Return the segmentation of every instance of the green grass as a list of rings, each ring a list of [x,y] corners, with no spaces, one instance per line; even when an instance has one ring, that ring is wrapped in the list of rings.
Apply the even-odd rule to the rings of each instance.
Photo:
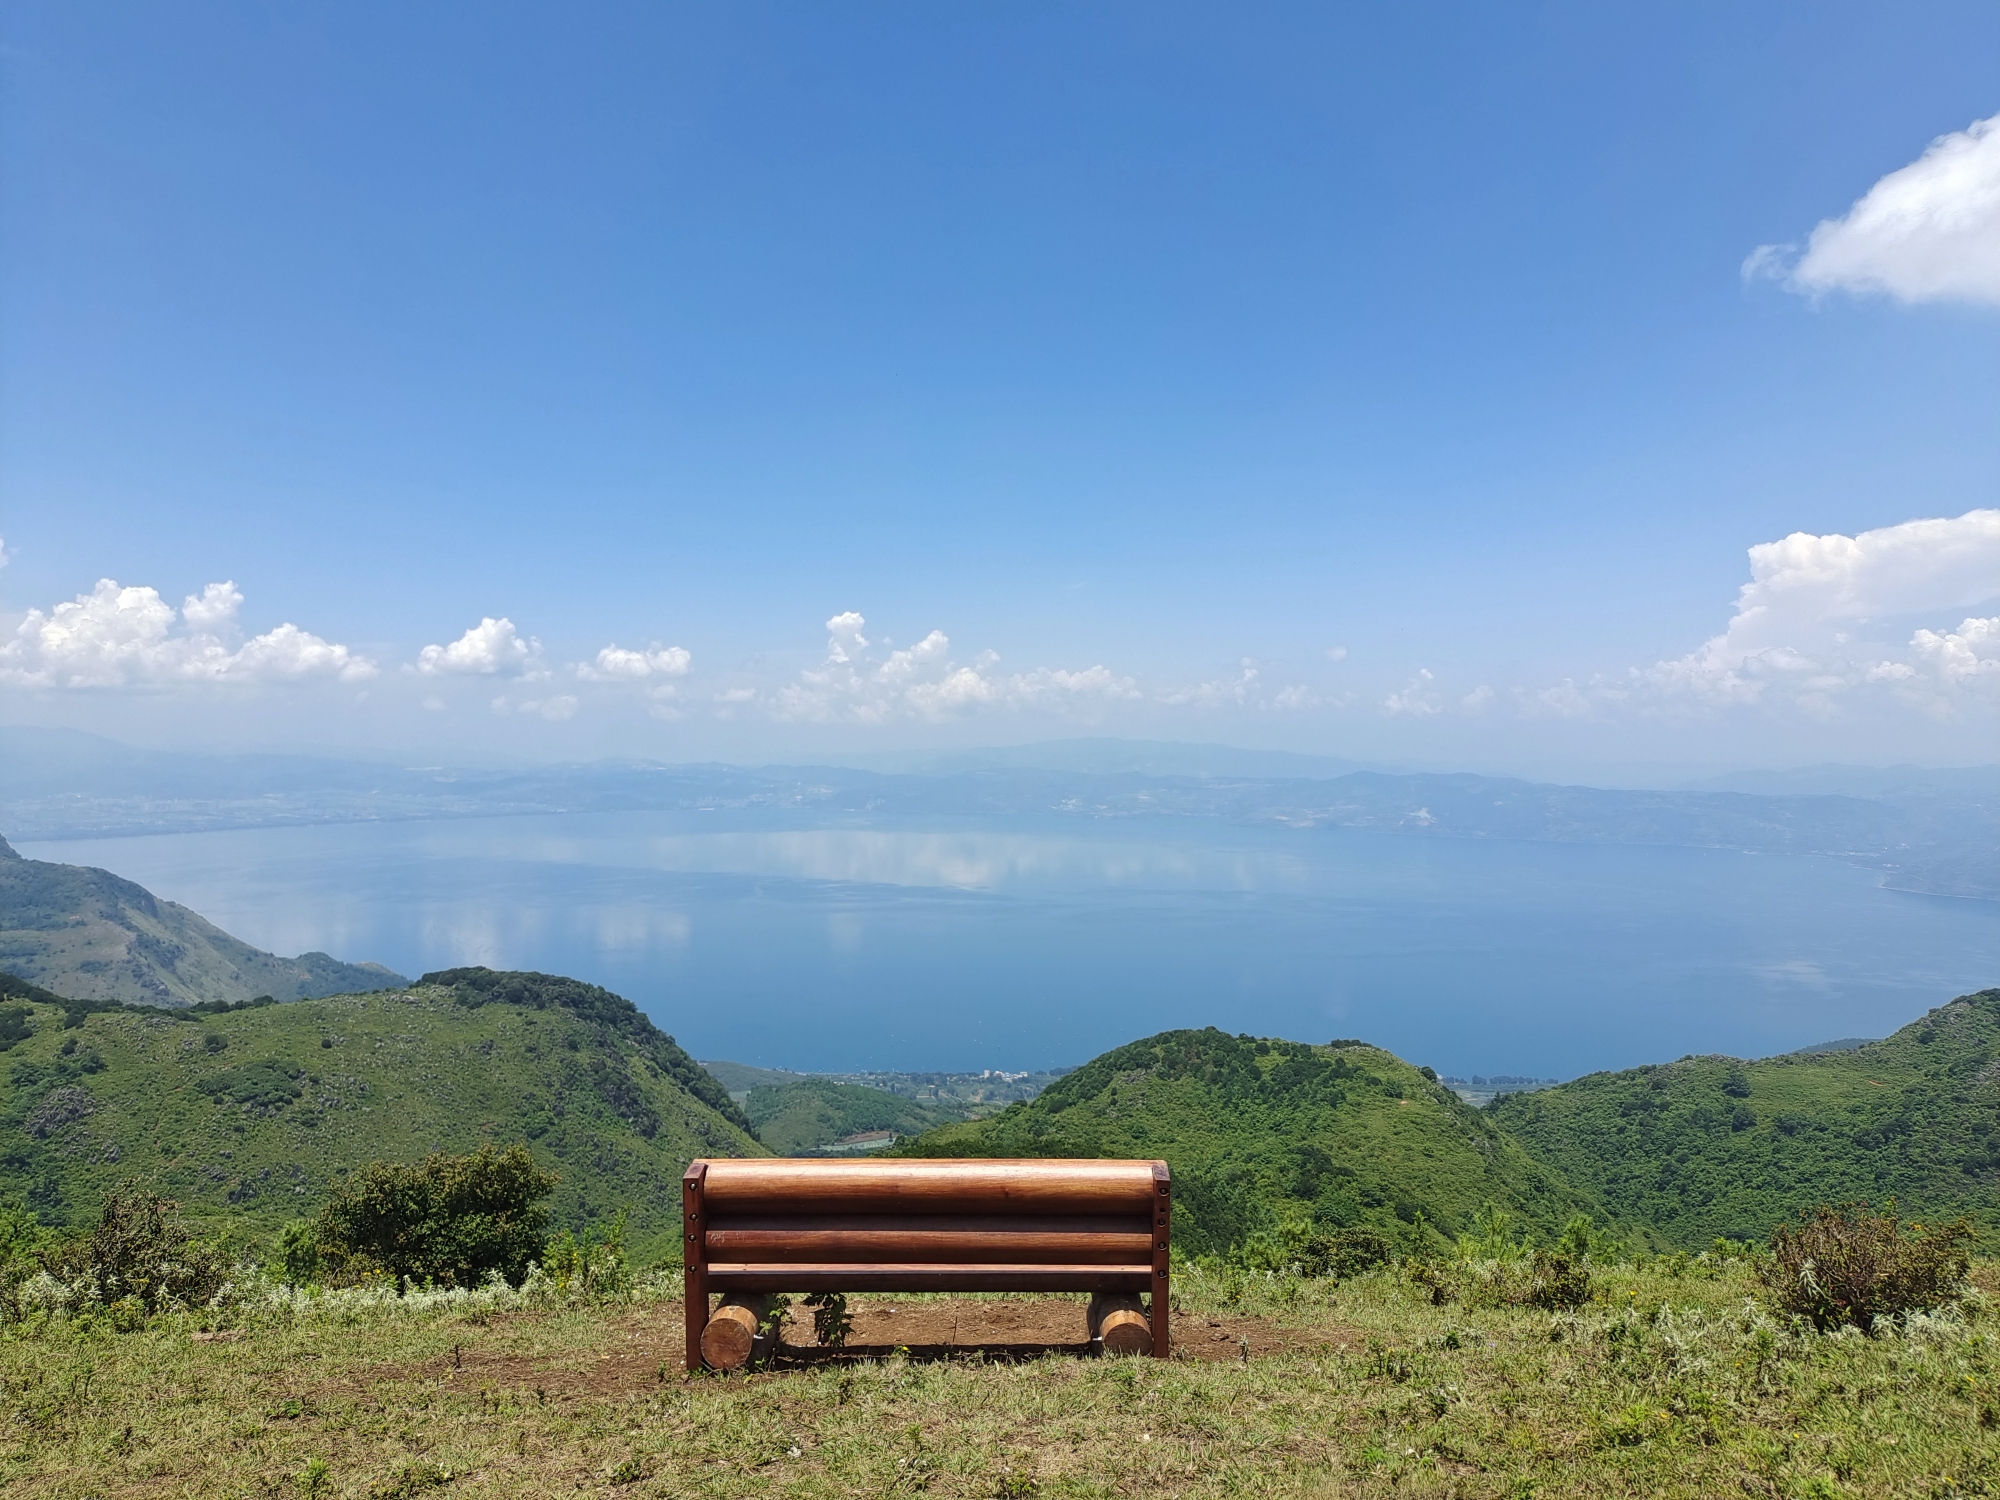
[[[1603,1214],[1596,1200],[1529,1156],[1482,1112],[1472,1109],[1430,1075],[1382,1050],[1359,1044],[1324,1046],[1227,1035],[1214,1029],[1165,1033],[1104,1054],[1026,1102],[981,1121],[944,1126],[896,1150],[901,1155],[1164,1157],[1175,1174],[1175,1240],[1188,1253],[1219,1252],[1290,1219],[1384,1228],[1410,1245],[1466,1231],[1475,1212],[1490,1201],[1512,1212],[1522,1226],[1552,1239],[1574,1214]]]
[[[627,1210],[633,1247],[640,1255],[678,1245],[679,1175],[691,1156],[763,1154],[718,1083],[625,1002],[592,987],[528,974],[468,980],[456,971],[407,990],[297,1002],[192,1018],[115,1011],[90,1014],[72,1029],[54,1004],[24,1006],[32,1033],[0,1056],[7,1089],[0,1119],[0,1194],[25,1196],[45,1223],[87,1224],[108,1188],[132,1177],[174,1198],[204,1232],[265,1239],[289,1218],[311,1216],[332,1187],[362,1163],[525,1140],[540,1164],[562,1176],[550,1206],[557,1223],[582,1226]]]
[[[1392,1269],[1344,1284],[1190,1271],[1176,1284],[1185,1326],[1252,1326],[1284,1352],[1210,1362],[1184,1357],[1164,1362],[1052,1356],[1022,1365],[889,1360],[851,1367],[684,1380],[678,1367],[680,1315],[662,1283],[610,1302],[525,1304],[519,1293],[395,1299],[354,1294],[267,1301],[236,1316],[236,1342],[196,1341],[203,1320],[169,1317],[124,1334],[99,1321],[34,1320],[0,1329],[0,1485],[10,1496],[59,1497],[493,1496],[872,1497],[885,1495],[1519,1497],[1950,1497],[1987,1495],[2000,1485],[2000,1330],[1985,1298],[1876,1336],[1816,1334],[1762,1310],[1743,1265],[1680,1261],[1600,1271],[1598,1297],[1574,1315],[1432,1306]]]
[[[1887,1038],[1848,1051],[1744,1061],[1720,1057],[1689,1057],[1675,1063],[1590,1076],[1553,1089],[1501,1098],[1489,1110],[1492,1119],[1547,1165],[1599,1198],[1615,1216],[1648,1226],[1670,1244],[1699,1248],[1718,1235],[1762,1241],[1781,1220],[1797,1221],[1819,1204],[1896,1199],[1906,1216],[1966,1215],[1987,1230],[2000,1229],[2000,989],[1955,999]]]

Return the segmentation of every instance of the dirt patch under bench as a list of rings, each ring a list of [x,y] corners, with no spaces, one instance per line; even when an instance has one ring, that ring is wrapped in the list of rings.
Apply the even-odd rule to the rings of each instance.
[[[912,1302],[886,1298],[849,1303],[855,1326],[845,1349],[823,1349],[814,1341],[809,1309],[793,1308],[783,1351],[771,1367],[778,1371],[899,1356],[918,1361],[960,1358],[1023,1360],[1055,1355],[1098,1357],[1084,1329],[1086,1298],[1038,1297],[993,1299],[958,1298]],[[499,1316],[484,1328],[468,1329],[465,1342],[433,1360],[373,1368],[354,1379],[361,1388],[394,1381],[428,1381],[471,1393],[487,1388],[533,1392],[545,1400],[639,1394],[682,1379],[683,1326],[680,1303],[669,1303],[617,1318],[594,1347],[532,1355],[507,1351],[508,1331],[536,1315]],[[1252,1359],[1360,1342],[1360,1336],[1334,1327],[1290,1328],[1260,1317],[1174,1314],[1173,1351],[1175,1358],[1209,1361]]]
[[[944,1358],[977,1354],[990,1358],[1032,1358],[1055,1352],[1089,1358],[1097,1352],[1086,1336],[1086,1298],[1039,1297],[998,1299],[959,1299],[907,1302],[889,1298],[849,1304],[855,1322],[846,1347],[838,1352],[820,1348],[812,1338],[809,1316],[802,1308],[793,1312],[779,1366],[843,1359],[881,1358],[902,1349],[912,1358]],[[1208,1317],[1175,1313],[1171,1343],[1177,1357],[1210,1360],[1243,1358],[1246,1339],[1250,1358],[1296,1349],[1312,1348],[1329,1341],[1321,1331],[1286,1328],[1257,1317]]]

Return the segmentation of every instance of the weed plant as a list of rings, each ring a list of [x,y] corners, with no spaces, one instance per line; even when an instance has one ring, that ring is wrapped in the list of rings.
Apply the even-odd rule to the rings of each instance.
[[[1758,1267],[1759,1280],[1780,1307],[1804,1317],[1823,1332],[1845,1325],[1870,1331],[1878,1319],[1931,1310],[1951,1299],[1963,1285],[1968,1272],[1972,1227],[1964,1218],[1943,1224],[1903,1223],[1893,1210],[1876,1214],[1863,1205],[1851,1204],[1841,1208],[1822,1208],[1801,1227],[1781,1226]]]

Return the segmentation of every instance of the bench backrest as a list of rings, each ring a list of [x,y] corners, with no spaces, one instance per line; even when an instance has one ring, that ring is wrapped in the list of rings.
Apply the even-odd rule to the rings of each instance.
[[[1156,1340],[1164,1322],[1171,1223],[1170,1177],[1165,1162],[1091,1159],[913,1159],[909,1160],[713,1159],[692,1162],[682,1181],[690,1338],[710,1292],[915,1291],[1029,1290],[1154,1293]]]

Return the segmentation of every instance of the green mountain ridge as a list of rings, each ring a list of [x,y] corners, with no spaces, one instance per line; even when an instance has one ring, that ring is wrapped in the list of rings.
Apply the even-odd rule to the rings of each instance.
[[[582,1225],[626,1211],[635,1250],[663,1254],[678,1245],[680,1173],[694,1155],[767,1155],[720,1084],[628,1002],[595,986],[552,976],[460,968],[431,974],[406,989],[329,997],[210,1013],[101,1010],[85,1015],[34,998],[0,1006],[6,1089],[0,1109],[0,1194],[23,1196],[48,1224],[87,1222],[108,1188],[134,1177],[179,1200],[191,1220],[259,1236],[312,1211],[348,1172],[362,1163],[525,1140],[538,1162],[562,1176],[552,1206],[557,1222]]]
[[[1905,1214],[1968,1217],[1985,1230],[2000,1229],[2000,988],[1958,997],[1882,1040],[1748,1061],[1714,1055],[1589,1076],[1538,1093],[1503,1096],[1489,1108],[1492,1119],[1544,1163],[1602,1201],[1615,1217],[1646,1225],[1670,1244],[1696,1249],[1718,1236],[1760,1240],[1781,1220],[1796,1222],[1820,1204],[1895,1199]]]
[[[1286,1220],[1308,1219],[1327,1227],[1367,1226],[1387,1230],[1413,1245],[1469,1229],[1472,1214],[1489,1201],[1512,1212],[1521,1224],[1551,1238],[1577,1213],[1605,1217],[1601,1203],[1528,1154],[1486,1115],[1465,1104],[1431,1074],[1372,1046],[1349,1042],[1323,1046],[1226,1034],[1212,1028],[1166,1032],[1108,1052],[1046,1088],[1038,1097],[978,1121],[943,1126],[894,1149],[897,1156],[1154,1157],[1168,1161],[1176,1182],[1175,1241],[1189,1253],[1222,1252]]]
[[[410,981],[381,965],[344,963],[320,952],[284,959],[242,942],[185,907],[158,898],[138,884],[97,868],[25,859],[0,838],[0,970],[72,999],[174,1007],[206,1002],[237,1002],[263,995],[292,1000],[399,987]]]

